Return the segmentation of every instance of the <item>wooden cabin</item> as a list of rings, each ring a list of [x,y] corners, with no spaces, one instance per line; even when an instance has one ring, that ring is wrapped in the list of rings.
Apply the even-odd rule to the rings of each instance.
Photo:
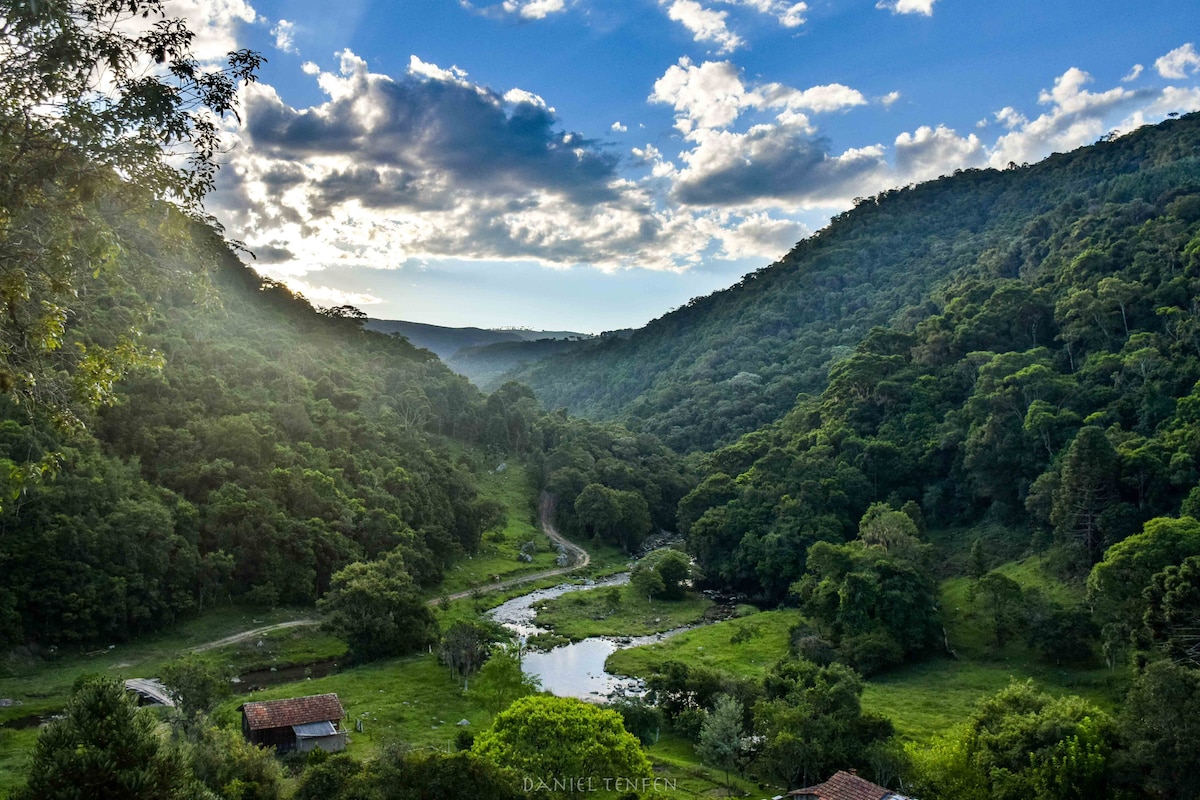
[[[246,703],[241,707],[244,737],[253,744],[276,748],[278,752],[299,751],[305,753],[317,747],[330,753],[344,750],[346,743],[346,732],[339,727],[345,713],[336,693],[311,696],[278,700]]]

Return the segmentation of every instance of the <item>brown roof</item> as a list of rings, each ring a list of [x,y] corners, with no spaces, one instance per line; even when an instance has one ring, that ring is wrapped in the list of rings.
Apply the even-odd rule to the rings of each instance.
[[[889,790],[848,772],[840,771],[823,783],[790,792],[789,795],[802,797],[809,796],[822,800],[881,800],[892,797],[901,798]]]
[[[336,693],[319,695],[270,701],[245,703],[242,707],[250,731],[298,725],[315,722],[340,720],[346,715]]]

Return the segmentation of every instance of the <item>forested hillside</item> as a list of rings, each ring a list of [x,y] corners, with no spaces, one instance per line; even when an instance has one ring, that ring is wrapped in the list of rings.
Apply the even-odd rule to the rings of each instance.
[[[1163,214],[1171,194],[1196,185],[1199,117],[1191,115],[1035,164],[1003,170],[969,170],[935,182],[888,191],[835,218],[825,230],[798,245],[778,263],[750,274],[729,290],[696,300],[640,329],[629,339],[608,338],[530,366],[518,374],[548,407],[563,407],[596,418],[626,418],[635,428],[657,434],[676,450],[708,450],[774,421],[791,408],[799,392],[819,393],[827,386],[832,365],[845,358],[873,327],[889,325],[906,332],[940,309],[933,295],[967,272],[988,279],[1033,280],[1031,272],[1047,259],[1052,238],[1087,237],[1084,221],[1111,203],[1123,205],[1135,224],[1144,221],[1143,202]],[[1049,321],[1025,334],[1038,343],[1054,343],[1060,323]],[[1078,310],[1073,324],[1080,327],[1087,312]]]
[[[853,349],[833,359],[823,392],[801,396],[781,420],[705,457],[704,481],[681,505],[681,522],[706,573],[715,581],[780,599],[803,573],[810,544],[851,540],[873,502],[906,510],[916,523],[943,529],[989,519],[1012,525],[1018,539],[1002,543],[1011,557],[1029,547],[1038,552],[1057,543],[1063,572],[1084,575],[1109,546],[1137,532],[1153,517],[1200,514],[1200,416],[1200,117],[1194,116],[1052,160],[1043,168],[1027,170],[1029,181],[1053,171],[1093,176],[1093,186],[1051,193],[1060,198],[955,273],[936,291],[887,326],[870,330]],[[887,199],[850,213],[840,225],[862,217],[868,223],[893,203]],[[1007,175],[960,176],[945,183],[947,194],[956,183],[1007,181]]]

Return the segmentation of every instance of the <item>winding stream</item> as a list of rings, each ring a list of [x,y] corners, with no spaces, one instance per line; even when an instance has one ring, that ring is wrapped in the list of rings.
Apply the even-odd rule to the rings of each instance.
[[[604,701],[613,696],[638,695],[645,691],[642,680],[615,676],[605,671],[604,664],[609,655],[617,650],[663,640],[696,626],[685,626],[657,634],[635,637],[592,637],[544,651],[529,651],[524,654],[521,664],[525,673],[540,678],[543,689],[559,696],[567,696],[594,701]],[[515,633],[523,644],[528,637],[548,631],[534,623],[536,613],[532,606],[541,601],[573,592],[626,584],[630,578],[627,572],[600,580],[567,584],[534,591],[503,603],[487,613],[489,617]]]

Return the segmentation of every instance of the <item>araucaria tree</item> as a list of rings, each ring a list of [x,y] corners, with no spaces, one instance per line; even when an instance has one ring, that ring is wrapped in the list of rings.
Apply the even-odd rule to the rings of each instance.
[[[1094,426],[1088,426],[1081,429],[1067,451],[1063,464],[1060,483],[1054,495],[1051,520],[1057,534],[1065,541],[1080,549],[1088,566],[1098,561],[1103,552],[1105,512],[1114,499],[1117,470],[1117,455],[1102,429]]]
[[[95,678],[84,681],[69,703],[64,717],[53,722],[39,734],[26,785],[11,796],[16,800],[46,800],[84,798],[135,800],[162,800],[197,796],[195,783],[182,753],[167,743],[157,730],[157,721],[150,712],[139,710],[118,680],[106,678]]]

